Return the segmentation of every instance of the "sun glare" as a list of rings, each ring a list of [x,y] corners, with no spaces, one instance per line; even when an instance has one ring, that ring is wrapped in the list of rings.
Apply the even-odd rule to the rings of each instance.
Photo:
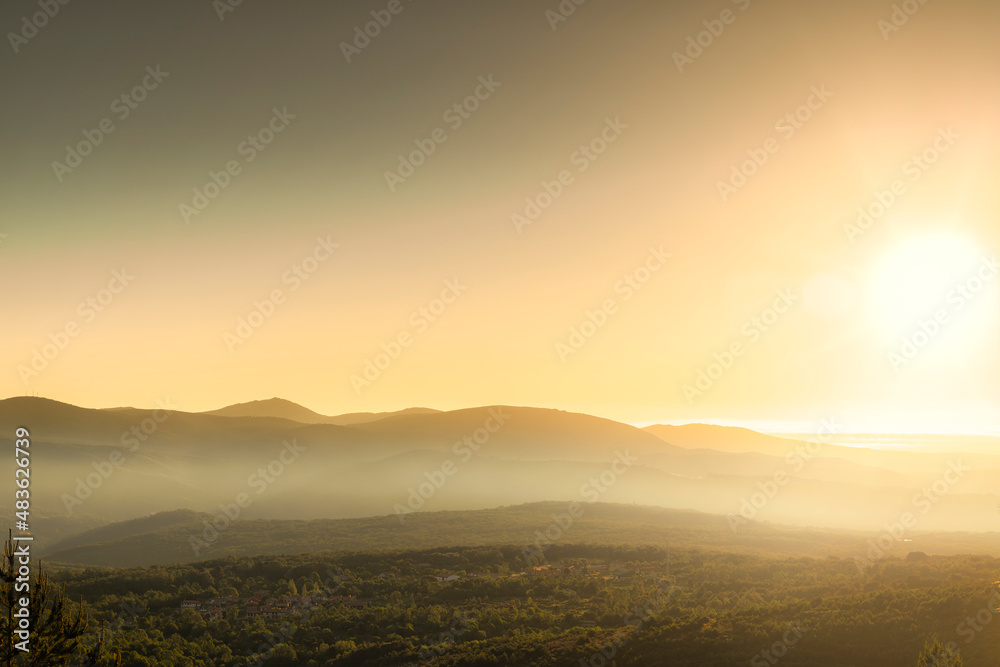
[[[962,288],[974,277],[987,255],[967,238],[952,233],[942,232],[912,238],[898,245],[889,252],[874,269],[870,282],[870,309],[880,334],[894,338],[902,335],[943,310],[950,314],[970,300],[962,295]]]

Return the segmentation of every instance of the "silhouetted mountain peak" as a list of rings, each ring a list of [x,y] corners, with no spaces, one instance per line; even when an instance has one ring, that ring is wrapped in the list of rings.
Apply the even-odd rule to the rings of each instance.
[[[276,397],[268,399],[253,401],[231,405],[220,409],[204,412],[203,414],[231,417],[270,417],[286,419],[303,423],[327,423],[330,418],[291,401]]]

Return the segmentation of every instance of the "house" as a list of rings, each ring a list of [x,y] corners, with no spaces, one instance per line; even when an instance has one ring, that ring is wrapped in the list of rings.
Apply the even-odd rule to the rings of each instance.
[[[436,580],[440,583],[446,583],[455,581],[460,578],[458,575],[444,573],[436,575]]]
[[[201,608],[201,602],[196,600],[186,600],[181,603],[180,607],[183,609],[192,609],[197,610]]]

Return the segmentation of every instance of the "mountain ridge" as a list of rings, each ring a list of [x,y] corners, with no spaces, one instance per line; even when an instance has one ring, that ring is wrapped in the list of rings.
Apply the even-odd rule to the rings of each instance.
[[[312,410],[292,401],[278,397],[234,404],[214,410],[199,412],[201,414],[230,417],[272,417],[285,419],[305,424],[327,424],[344,426],[373,421],[398,415],[441,412],[430,408],[414,407],[396,411],[378,413],[368,412],[358,412],[335,415],[325,415]]]

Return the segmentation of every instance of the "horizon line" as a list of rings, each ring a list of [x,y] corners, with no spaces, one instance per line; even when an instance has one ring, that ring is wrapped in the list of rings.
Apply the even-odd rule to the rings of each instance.
[[[270,398],[237,402],[206,410],[179,410],[193,414],[203,414],[239,405],[279,400],[291,403],[323,417],[335,417],[353,414],[388,414],[417,409],[432,410],[442,413],[471,409],[497,406],[510,407],[527,407],[582,414],[628,425],[640,429],[656,425],[680,427],[694,425],[714,426],[724,428],[741,428],[762,434],[778,437],[816,435],[817,421],[785,419],[732,419],[724,418],[692,419],[682,418],[662,420],[621,420],[595,413],[563,408],[497,403],[446,409],[415,405],[397,409],[381,410],[353,410],[348,412],[329,414],[315,410],[290,399],[274,396]],[[1000,424],[980,424],[961,428],[930,427],[921,429],[868,425],[839,430],[831,434],[835,439],[850,436],[951,436],[978,437],[1000,437]],[[163,409],[159,405],[148,407],[138,407],[134,405],[122,405],[102,407],[89,407],[33,393],[22,395],[8,396],[7,398],[35,398],[62,403],[85,409],[102,410],[136,409],[141,410]]]

